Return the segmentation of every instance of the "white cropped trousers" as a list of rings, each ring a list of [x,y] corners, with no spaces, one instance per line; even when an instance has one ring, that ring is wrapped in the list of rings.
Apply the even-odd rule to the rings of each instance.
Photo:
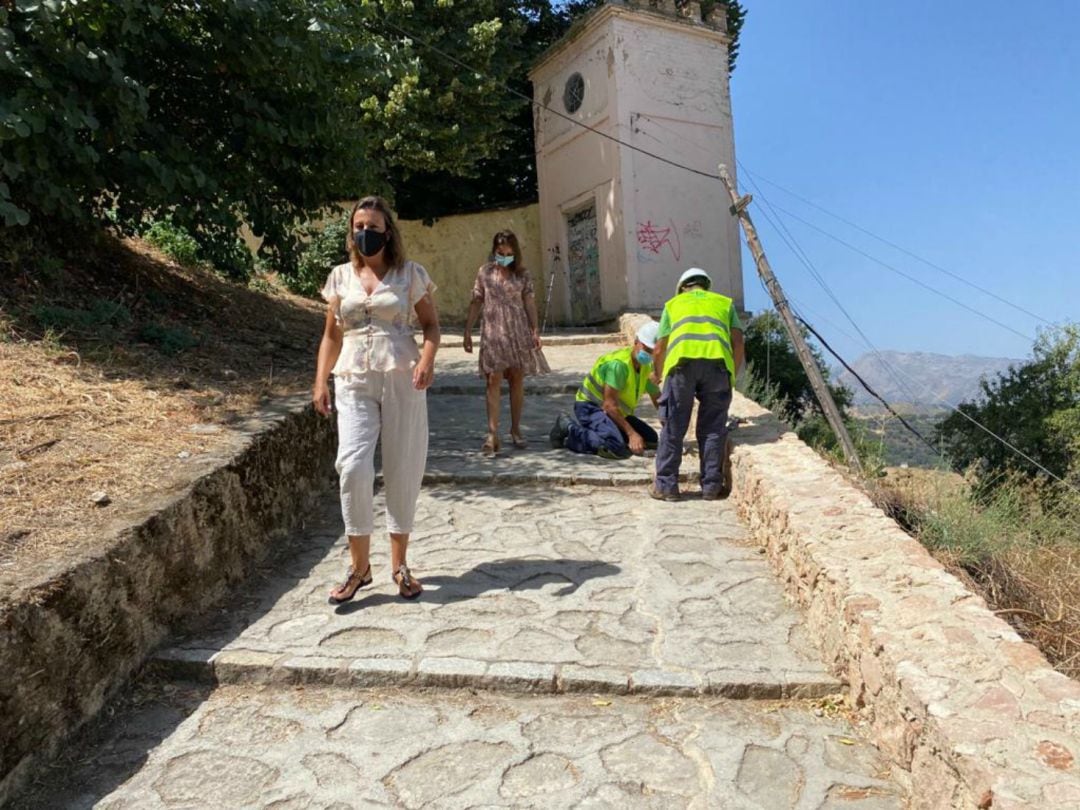
[[[428,441],[428,421],[426,393],[413,388],[412,374],[410,370],[374,371],[335,380],[335,395],[339,441],[336,466],[339,475],[341,506],[347,535],[370,535],[374,527],[373,504],[375,447],[382,435],[382,468],[387,510],[387,528],[390,533],[410,533],[413,528],[416,504],[426,464]]]

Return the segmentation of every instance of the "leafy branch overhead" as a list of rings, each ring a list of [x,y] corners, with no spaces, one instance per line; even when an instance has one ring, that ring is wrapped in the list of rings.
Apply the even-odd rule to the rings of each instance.
[[[436,168],[462,173],[498,150],[514,106],[497,87],[522,67],[516,50],[525,29],[522,19],[504,13],[509,4],[485,0],[465,3],[315,0],[201,0],[157,5],[127,0],[48,0],[0,8],[0,215],[8,228],[56,221],[71,227],[91,227],[109,221],[129,231],[150,217],[172,219],[204,242],[233,235],[241,219],[265,236],[267,251],[289,249],[296,225],[329,201],[371,190],[387,191],[402,172]],[[402,20],[441,48],[468,55],[479,71],[468,76],[422,52],[417,44],[387,25]]]
[[[549,0],[178,0],[166,4],[131,0],[22,0],[0,5],[0,215],[7,229],[60,224],[69,231],[111,224],[123,231],[137,231],[151,218],[189,230],[207,255],[226,256],[235,249],[237,225],[245,221],[264,238],[262,250],[284,270],[294,266],[298,226],[325,204],[372,190],[398,196],[405,207],[427,194],[444,211],[536,195],[529,104],[506,90],[508,84],[529,96],[527,64],[568,29],[573,15],[596,3],[555,4]],[[479,186],[453,186],[462,177],[476,177]],[[473,67],[466,71],[442,54],[453,55]],[[729,0],[729,12],[741,14],[739,3]]]
[[[430,221],[438,217],[461,212],[535,201],[537,194],[532,107],[527,99],[532,98],[532,88],[526,77],[528,65],[569,30],[577,19],[604,4],[608,0],[572,0],[563,4],[545,0],[523,0],[519,2],[502,2],[499,14],[502,19],[514,19],[523,30],[521,37],[501,36],[498,45],[504,57],[515,59],[518,67],[508,73],[508,84],[520,97],[496,88],[514,113],[493,149],[464,172],[443,165],[432,169],[411,167],[394,181],[395,199],[402,216]],[[731,43],[728,56],[728,70],[734,70],[738,51],[739,35],[747,12],[737,0],[706,0],[700,4],[704,15],[718,6],[724,6]],[[475,64],[471,51],[461,51],[450,54],[469,65]],[[427,58],[441,60],[444,65],[453,67],[449,59],[428,53]]]

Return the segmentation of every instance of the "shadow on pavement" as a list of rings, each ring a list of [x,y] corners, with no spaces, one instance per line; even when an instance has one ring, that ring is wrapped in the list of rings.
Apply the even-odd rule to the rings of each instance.
[[[548,585],[563,584],[551,594],[556,597],[570,596],[588,580],[617,575],[621,570],[618,566],[599,560],[549,559],[532,559],[506,558],[482,563],[458,576],[433,575],[422,579],[425,590],[417,601],[442,605],[455,603],[478,597],[488,592],[505,590],[510,591],[538,590]],[[356,601],[338,606],[335,612],[344,615],[383,604],[401,601],[399,596],[381,593],[375,593]]]

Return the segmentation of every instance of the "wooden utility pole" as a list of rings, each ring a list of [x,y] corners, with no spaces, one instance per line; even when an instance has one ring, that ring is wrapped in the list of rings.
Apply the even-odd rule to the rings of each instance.
[[[782,289],[771,268],[758,238],[756,230],[746,209],[752,198],[749,194],[740,198],[725,165],[719,164],[719,174],[731,198],[730,212],[739,218],[756,265],[757,271],[768,291],[792,341],[793,345],[828,422],[840,442],[848,465],[861,473],[862,467],[852,441],[842,420],[839,410],[791,311]]]

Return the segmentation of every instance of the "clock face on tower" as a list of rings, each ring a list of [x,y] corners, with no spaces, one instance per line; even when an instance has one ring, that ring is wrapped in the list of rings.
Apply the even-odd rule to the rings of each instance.
[[[581,106],[585,92],[585,84],[583,78],[580,73],[574,72],[566,81],[564,89],[563,98],[564,107],[568,113],[575,113]]]

